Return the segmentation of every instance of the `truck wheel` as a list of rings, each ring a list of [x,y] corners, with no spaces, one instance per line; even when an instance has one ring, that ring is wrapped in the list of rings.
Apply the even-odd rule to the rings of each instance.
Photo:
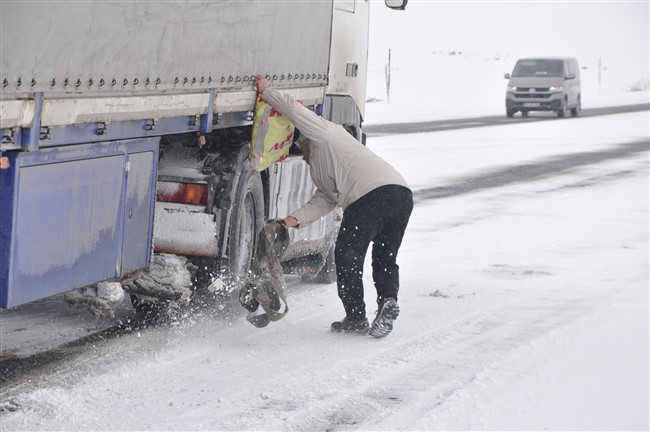
[[[328,284],[335,283],[337,280],[335,260],[335,244],[333,244],[329,250],[324,264],[321,270],[318,274],[314,279],[314,282],[324,284]]]
[[[247,163],[241,173],[237,188],[235,198],[232,209],[227,250],[228,259],[224,262],[222,267],[225,271],[226,280],[229,291],[237,293],[248,277],[255,255],[255,249],[258,236],[264,222],[264,197],[261,177],[259,172],[251,170]]]
[[[227,235],[228,239],[226,258],[208,257],[195,260],[197,270],[194,276],[195,295],[194,300],[200,308],[217,309],[220,316],[228,318],[234,317],[245,311],[239,304],[239,288],[245,284],[254,259],[256,242],[264,220],[264,196],[261,178],[258,172],[251,170],[250,165],[246,162],[237,183],[233,201],[231,205],[231,217]]]

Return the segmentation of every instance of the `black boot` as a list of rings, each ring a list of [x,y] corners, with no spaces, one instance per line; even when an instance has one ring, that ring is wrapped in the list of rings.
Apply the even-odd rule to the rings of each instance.
[[[368,332],[369,326],[367,318],[357,319],[351,319],[347,317],[342,320],[331,323],[331,332],[340,332],[358,334],[365,334]]]
[[[384,337],[391,333],[393,326],[393,321],[399,316],[399,307],[395,299],[388,297],[378,312],[368,332],[368,334],[376,338]]]

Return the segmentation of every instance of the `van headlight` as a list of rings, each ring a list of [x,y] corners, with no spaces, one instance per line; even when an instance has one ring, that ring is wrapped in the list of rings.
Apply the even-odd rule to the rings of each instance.
[[[517,86],[509,86],[508,89],[509,92],[513,92],[517,91],[518,87],[517,89]]]
[[[563,90],[563,86],[551,86],[550,88],[549,86],[549,91],[552,92],[561,92]]]

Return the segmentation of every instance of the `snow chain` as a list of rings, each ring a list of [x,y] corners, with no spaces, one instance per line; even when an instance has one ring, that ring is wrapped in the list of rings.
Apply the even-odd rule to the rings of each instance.
[[[275,233],[275,220],[270,220],[265,223],[258,237],[255,258],[251,270],[252,275],[240,290],[239,299],[242,306],[250,312],[246,319],[258,328],[265,327],[272,321],[277,321],[286,315],[289,309],[286,300],[286,292],[284,280],[284,275],[280,260],[289,246],[289,234],[287,228],[283,226],[279,233]],[[265,312],[255,314],[260,305]],[[280,311],[284,304],[284,311]]]

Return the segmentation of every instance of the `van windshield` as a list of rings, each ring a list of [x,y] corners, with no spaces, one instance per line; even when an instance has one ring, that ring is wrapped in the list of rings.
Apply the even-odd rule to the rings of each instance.
[[[532,60],[528,59],[526,60],[521,60],[516,63],[512,76],[515,77],[561,77],[564,75],[563,66],[563,60],[552,60],[548,59],[538,60]]]

